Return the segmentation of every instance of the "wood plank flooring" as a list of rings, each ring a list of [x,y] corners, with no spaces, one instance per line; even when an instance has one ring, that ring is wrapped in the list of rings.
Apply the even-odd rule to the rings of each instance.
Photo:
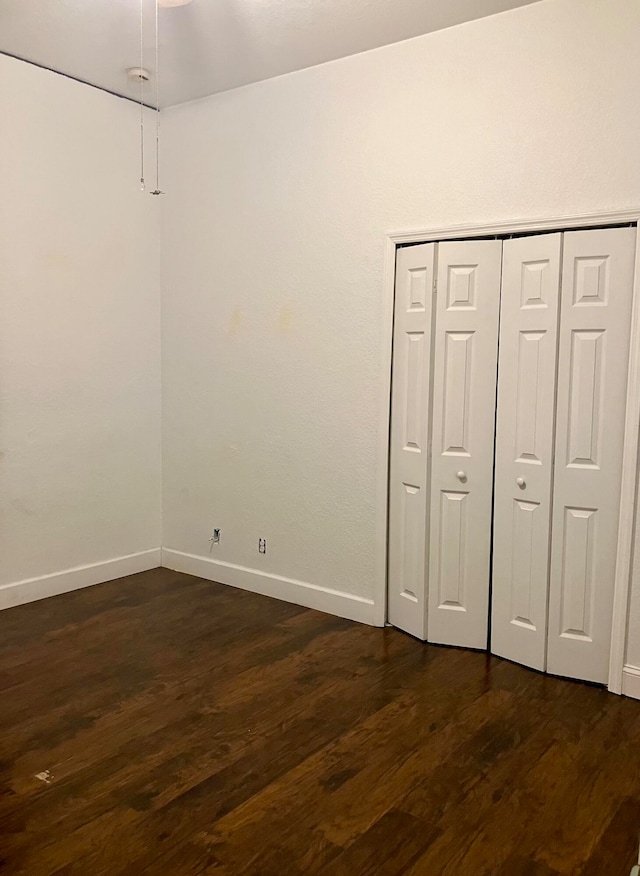
[[[597,687],[546,677],[485,654],[423,645],[396,630],[375,629],[165,570],[157,570],[0,613],[0,873],[99,876],[103,874],[193,874],[283,876],[299,874],[443,876],[627,876],[635,859],[640,821],[640,702],[616,697]]]

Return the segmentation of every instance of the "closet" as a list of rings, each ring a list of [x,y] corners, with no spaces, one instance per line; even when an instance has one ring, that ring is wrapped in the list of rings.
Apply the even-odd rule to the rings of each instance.
[[[397,250],[390,439],[388,573],[388,622],[425,641],[483,649],[542,671],[598,682],[607,681],[619,512],[636,228],[615,227],[492,239],[456,240],[405,246]]]

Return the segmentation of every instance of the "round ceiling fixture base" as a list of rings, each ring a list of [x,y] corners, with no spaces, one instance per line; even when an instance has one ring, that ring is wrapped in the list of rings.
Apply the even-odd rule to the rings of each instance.
[[[127,75],[130,81],[137,83],[150,81],[151,74],[148,69],[140,67],[132,67],[127,69]]]

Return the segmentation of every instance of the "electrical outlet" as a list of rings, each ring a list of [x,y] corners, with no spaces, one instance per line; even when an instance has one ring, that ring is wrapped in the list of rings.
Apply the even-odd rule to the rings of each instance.
[[[213,534],[210,538],[209,541],[213,544],[219,544],[221,539],[221,531],[218,527],[213,530]]]
[[[259,543],[258,547],[259,553],[264,554],[266,554],[266,546],[267,548],[266,538],[259,538]]]

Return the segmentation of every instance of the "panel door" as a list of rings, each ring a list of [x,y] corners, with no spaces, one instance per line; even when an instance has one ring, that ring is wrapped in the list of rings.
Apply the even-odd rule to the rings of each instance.
[[[545,670],[548,596],[557,352],[557,333],[562,233],[512,239],[504,242],[499,350],[494,514],[491,650],[496,654],[539,670]]]
[[[608,675],[618,523],[634,264],[635,228],[567,232],[564,237],[559,355],[558,388],[547,670],[556,674],[605,683]]]
[[[432,328],[435,243],[400,248],[397,255],[392,384],[389,507],[388,583],[388,617],[391,624],[421,639],[426,639],[426,542],[428,519],[428,486],[431,340]]]
[[[486,649],[489,605],[490,554],[497,355],[502,241],[497,240],[441,242],[438,252],[434,362],[429,581],[428,639],[432,642]]]

